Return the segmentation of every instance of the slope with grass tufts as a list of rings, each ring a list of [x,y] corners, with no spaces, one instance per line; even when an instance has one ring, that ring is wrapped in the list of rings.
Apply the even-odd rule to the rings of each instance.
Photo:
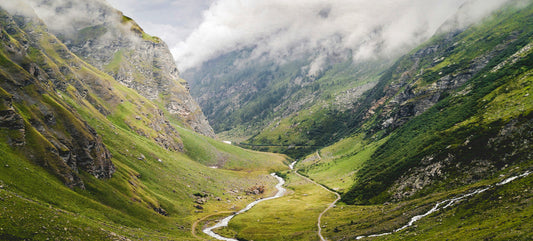
[[[257,197],[246,195],[245,190],[255,185],[266,186],[265,196],[274,191],[275,179],[270,176],[270,172],[285,169],[285,156],[249,151],[223,143],[197,133],[174,114],[86,62],[75,54],[59,39],[49,32],[47,26],[35,15],[17,15],[0,8],[0,165],[0,204],[2,208],[0,215],[0,240],[36,239],[75,239],[79,240],[156,239],[194,240],[190,230],[195,220],[216,212],[246,205]]]

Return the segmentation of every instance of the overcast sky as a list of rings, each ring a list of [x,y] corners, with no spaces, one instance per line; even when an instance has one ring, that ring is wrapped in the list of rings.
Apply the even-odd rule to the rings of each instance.
[[[478,20],[509,0],[149,0],[107,0],[112,5],[137,21],[147,33],[161,37],[169,46],[181,71],[196,66],[209,59],[230,51],[253,47],[255,56],[268,56],[272,58],[284,58],[287,53],[295,54],[310,51],[316,54],[315,64],[319,66],[326,55],[352,51],[354,60],[371,58],[382,55],[388,55],[408,49],[431,37],[445,21],[455,16],[460,25],[465,25]]]
[[[107,0],[107,2],[128,16],[133,18],[147,33],[160,37],[166,41],[168,45],[173,45],[180,41],[182,41],[202,22],[202,12],[208,9],[210,4],[216,0]]]

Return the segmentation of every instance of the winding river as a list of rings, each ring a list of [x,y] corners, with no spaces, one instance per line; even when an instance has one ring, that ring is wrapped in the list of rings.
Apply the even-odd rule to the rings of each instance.
[[[239,214],[243,213],[249,210],[254,206],[259,203],[265,201],[281,197],[285,194],[286,190],[283,186],[285,183],[284,179],[278,176],[274,173],[270,174],[278,180],[278,184],[276,185],[277,193],[273,196],[257,200],[249,204],[243,209],[223,219],[217,223],[213,226],[204,229],[203,232],[208,235],[219,240],[230,241],[239,241],[232,238],[227,238],[220,235],[212,231],[218,228],[228,226],[229,221],[234,217]]]

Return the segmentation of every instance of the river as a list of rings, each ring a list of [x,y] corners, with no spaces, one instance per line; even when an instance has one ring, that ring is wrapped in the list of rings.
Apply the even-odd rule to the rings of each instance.
[[[486,187],[478,189],[454,198],[444,200],[435,204],[432,209],[423,214],[412,217],[410,221],[405,225],[401,227],[390,232],[369,235],[367,236],[360,236],[356,237],[357,240],[368,237],[376,237],[388,235],[398,232],[413,225],[417,221],[435,212],[449,207],[455,205],[459,201],[463,199],[486,191],[496,186],[501,186],[509,183],[519,178],[525,177],[531,174],[531,172],[527,171],[520,175],[513,176],[506,179],[494,185],[490,185]]]
[[[249,204],[243,209],[230,216],[226,217],[217,223],[213,226],[204,229],[203,232],[208,235],[219,240],[230,241],[239,241],[232,238],[227,238],[220,235],[211,230],[227,226],[230,220],[237,215],[245,212],[249,210],[254,206],[259,203],[265,201],[281,197],[285,194],[286,190],[283,186],[285,183],[284,179],[278,176],[274,173],[270,174],[278,180],[278,184],[276,185],[277,193],[273,196],[257,200]]]

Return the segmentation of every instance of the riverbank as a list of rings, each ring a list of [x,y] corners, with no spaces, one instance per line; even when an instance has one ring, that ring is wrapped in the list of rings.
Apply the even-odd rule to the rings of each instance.
[[[243,209],[234,214],[224,218],[213,226],[204,229],[203,232],[208,235],[218,240],[229,241],[239,241],[236,239],[224,237],[212,231],[219,228],[228,226],[230,220],[234,218],[235,216],[243,213],[249,210],[256,205],[261,202],[278,198],[284,195],[287,190],[282,186],[285,184],[285,180],[274,173],[270,174],[277,179],[278,183],[276,186],[277,192],[274,196],[261,199],[255,201],[249,204]]]

